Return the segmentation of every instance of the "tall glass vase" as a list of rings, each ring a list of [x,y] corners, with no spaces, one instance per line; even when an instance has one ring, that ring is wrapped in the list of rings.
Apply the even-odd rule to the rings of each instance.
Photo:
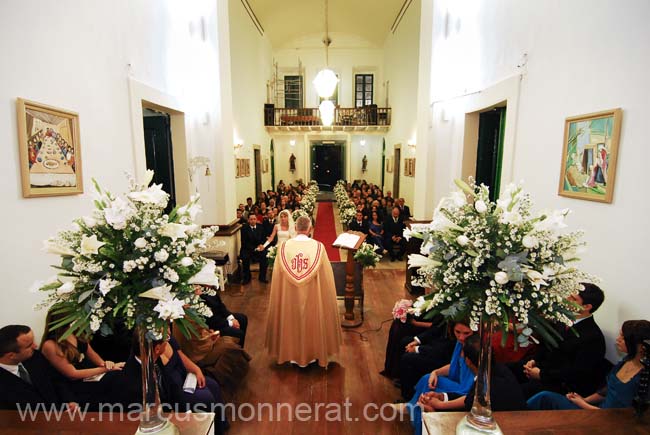
[[[146,328],[138,326],[137,331],[139,338],[140,349],[142,392],[142,410],[137,434],[148,434],[159,433],[165,430],[169,424],[168,420],[163,416],[158,386],[154,352],[152,340],[148,336]]]
[[[501,434],[502,433],[493,417],[492,412],[490,398],[491,369],[492,355],[492,343],[493,321],[489,319],[484,319],[480,325],[480,339],[481,347],[479,357],[479,362],[475,388],[475,392],[474,401],[470,413],[460,421],[457,427],[456,434],[476,434],[478,433]]]

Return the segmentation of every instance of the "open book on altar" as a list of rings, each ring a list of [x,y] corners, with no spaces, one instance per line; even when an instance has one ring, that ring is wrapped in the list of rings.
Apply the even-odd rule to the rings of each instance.
[[[333,247],[339,247],[353,249],[355,248],[361,236],[355,234],[347,233],[341,233],[333,243]]]

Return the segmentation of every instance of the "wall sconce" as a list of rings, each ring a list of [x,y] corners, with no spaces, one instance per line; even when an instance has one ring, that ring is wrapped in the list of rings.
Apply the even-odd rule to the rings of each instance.
[[[233,147],[235,155],[236,154],[240,153],[239,152],[243,147],[243,143],[239,142],[236,142]]]
[[[193,181],[193,177],[197,169],[205,166],[205,176],[211,176],[210,166],[209,168],[210,160],[208,157],[202,156],[196,156],[191,158],[188,164],[188,172],[191,183]]]
[[[289,142],[290,146],[293,147],[297,144],[296,143],[295,139],[291,139]]]
[[[365,139],[362,139],[360,140],[360,144],[363,148],[366,144],[366,140]]]

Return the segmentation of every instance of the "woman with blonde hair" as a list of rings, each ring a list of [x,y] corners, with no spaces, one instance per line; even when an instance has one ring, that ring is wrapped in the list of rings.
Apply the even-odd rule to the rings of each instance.
[[[275,225],[273,231],[267,240],[271,243],[277,235],[277,246],[281,246],[281,243],[292,238],[296,236],[295,225],[291,213],[287,210],[282,210],[279,215],[279,223]]]

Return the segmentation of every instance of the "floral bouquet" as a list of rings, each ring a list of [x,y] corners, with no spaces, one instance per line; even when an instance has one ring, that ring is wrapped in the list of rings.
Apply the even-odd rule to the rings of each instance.
[[[300,209],[304,211],[307,216],[312,216],[315,207],[316,199],[319,189],[318,184],[312,180],[306,188],[302,194],[300,201]]]
[[[356,216],[356,208],[354,204],[350,199],[346,190],[345,186],[345,182],[342,180],[338,180],[334,188],[334,192],[339,212],[341,223],[346,224]]]
[[[305,210],[299,208],[299,209],[294,210],[292,214],[292,218],[294,221],[295,222],[299,217],[304,216],[309,216]]]
[[[268,264],[270,268],[273,268],[276,256],[277,256],[277,246],[271,246],[267,248],[267,253],[266,255]]]
[[[93,180],[96,191],[95,208],[91,215],[75,220],[75,229],[58,232],[57,236],[46,241],[46,250],[62,257],[57,276],[39,287],[49,295],[38,308],[50,308],[58,319],[52,327],[69,326],[62,339],[71,334],[88,337],[97,332],[106,335],[111,334],[115,320],[124,320],[128,328],[138,327],[146,329],[152,338],[158,338],[167,333],[167,327],[171,321],[186,335],[194,332],[193,322],[205,327],[204,317],[212,316],[211,311],[194,292],[194,284],[218,286],[214,262],[200,256],[199,251],[215,232],[216,227],[202,229],[192,222],[201,209],[196,196],[186,205],[174,208],[169,214],[163,213],[169,198],[159,184],[148,187],[154,173],[147,170],[147,182],[138,184],[129,176],[130,192],[123,196],[116,196],[103,189]]]
[[[569,210],[533,213],[531,197],[519,185],[511,184],[507,186],[501,198],[495,202],[490,201],[488,187],[484,185],[477,186],[471,178],[469,184],[457,179],[456,184],[460,189],[441,201],[436,209],[432,223],[416,231],[406,229],[403,236],[422,238],[421,255],[413,254],[409,256],[408,267],[419,267],[414,284],[434,287],[430,295],[418,298],[411,309],[414,314],[430,318],[439,313],[448,318],[468,318],[472,329],[477,331],[480,321],[488,319],[495,321],[507,340],[508,325],[520,324],[529,326],[526,337],[518,337],[519,344],[527,341],[531,328],[553,347],[560,337],[551,324],[556,322],[572,326],[578,306],[567,298],[582,289],[581,282],[596,281],[595,277],[582,272],[570,265],[578,260],[582,232],[562,233]]]
[[[406,323],[407,317],[410,313],[410,310],[413,304],[412,300],[405,299],[401,299],[396,302],[392,310],[393,319],[399,320],[403,323]]]
[[[379,249],[378,246],[363,242],[360,246],[355,253],[353,258],[363,266],[361,267],[375,267],[382,257],[382,256],[375,251]]]

